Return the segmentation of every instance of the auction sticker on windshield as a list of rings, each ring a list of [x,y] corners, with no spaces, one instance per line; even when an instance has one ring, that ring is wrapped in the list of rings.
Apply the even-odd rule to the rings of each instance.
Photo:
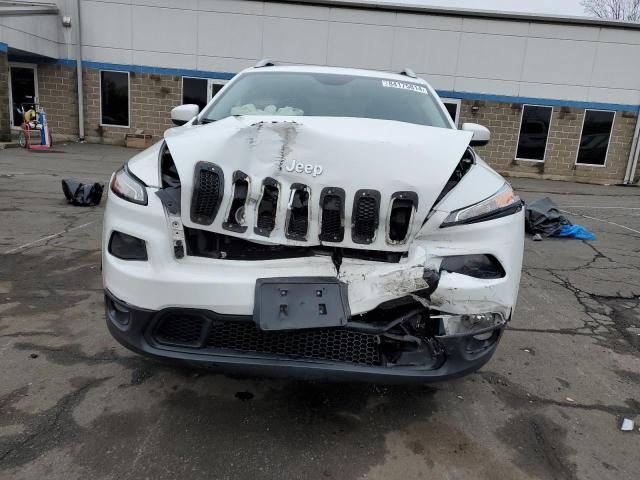
[[[382,80],[383,87],[391,88],[395,88],[414,91],[425,94],[429,94],[427,88],[423,86],[410,83],[388,80]]]

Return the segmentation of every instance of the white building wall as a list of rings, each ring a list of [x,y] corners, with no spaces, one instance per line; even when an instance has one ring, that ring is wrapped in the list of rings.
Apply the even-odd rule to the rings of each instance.
[[[59,18],[55,15],[28,15],[26,16],[0,16],[0,42],[10,45],[12,47],[23,51],[54,58],[58,58],[59,50]]]
[[[580,25],[454,15],[386,11],[263,1],[230,0],[81,0],[82,50],[83,61],[141,67],[155,67],[232,74],[255,63],[258,59],[269,58],[284,64],[315,64],[393,70],[410,67],[445,93],[462,93],[570,101],[640,105],[640,29],[628,29],[609,26]],[[0,18],[0,41],[25,51],[62,59],[74,59],[75,28],[62,28],[59,15]],[[70,15],[76,26],[76,0],[57,0],[61,15]]]

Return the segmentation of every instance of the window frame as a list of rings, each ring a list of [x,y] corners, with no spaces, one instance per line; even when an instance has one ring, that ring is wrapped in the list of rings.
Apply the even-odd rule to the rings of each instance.
[[[545,163],[549,142],[549,137],[551,130],[554,112],[554,107],[549,105],[527,104],[522,104],[520,123],[517,136],[515,148],[514,159],[517,161],[529,162],[538,163]],[[518,150],[523,119],[524,117],[524,111],[526,106],[535,107],[546,108],[551,109],[551,113],[549,121],[549,125],[545,142],[545,146],[542,160],[535,159],[519,158],[518,155]]]
[[[576,155],[575,159],[574,166],[587,167],[601,168],[605,168],[607,165],[608,156],[611,144],[616,117],[617,112],[614,110],[597,109],[589,108],[584,110],[581,128],[576,151]],[[611,124],[611,129],[608,141],[607,148],[605,155],[604,163],[602,165],[594,164],[578,163],[578,159],[580,151],[580,147],[582,142],[582,138],[584,130],[584,125],[586,120],[587,112],[591,111],[613,113],[613,116]]]
[[[184,78],[190,79],[203,80],[207,81],[207,85],[206,89],[207,95],[205,106],[201,111],[203,111],[213,98],[213,96],[211,93],[211,86],[215,84],[216,85],[222,85],[222,89],[228,82],[228,80],[220,79],[215,79],[204,77],[200,77],[185,75],[181,76],[181,101],[184,105]]]
[[[99,69],[99,113],[100,117],[99,120],[99,124],[101,127],[124,128],[131,128],[131,85],[130,80],[131,76],[129,71],[123,70],[103,69]],[[128,99],[127,114],[128,124],[126,125],[106,124],[102,122],[103,117],[102,104],[102,72],[127,73],[127,95]]]
[[[459,128],[460,123],[459,122],[461,113],[462,103],[461,105],[462,100],[461,99],[445,97],[441,97],[440,99],[443,104],[446,111],[446,103],[452,104],[456,104],[456,117],[452,120],[456,128]]]
[[[8,96],[10,116],[9,120],[11,130],[22,130],[22,126],[14,126],[14,113],[11,80],[11,67],[20,68],[29,68],[33,70],[34,76],[34,103],[39,104],[39,97],[37,64],[16,62],[8,62],[9,71],[8,72]]]

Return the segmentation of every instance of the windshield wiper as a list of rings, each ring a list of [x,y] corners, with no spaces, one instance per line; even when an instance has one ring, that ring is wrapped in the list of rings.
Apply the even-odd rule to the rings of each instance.
[[[199,123],[204,124],[212,123],[216,121],[215,119],[205,118],[206,119],[202,119]]]

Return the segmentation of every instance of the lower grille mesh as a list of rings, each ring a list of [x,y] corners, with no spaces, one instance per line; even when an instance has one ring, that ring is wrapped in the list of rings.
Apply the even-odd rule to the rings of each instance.
[[[340,329],[325,329],[282,332],[265,332],[258,330],[252,322],[222,322],[213,326],[209,334],[206,345],[211,348],[221,348],[238,351],[279,355],[294,358],[312,359],[338,361],[371,366],[380,364],[380,356],[376,336]]]
[[[199,346],[203,333],[203,329],[205,326],[205,319],[199,315],[181,314],[168,315],[161,320],[155,332],[155,338],[159,343],[189,346]]]

